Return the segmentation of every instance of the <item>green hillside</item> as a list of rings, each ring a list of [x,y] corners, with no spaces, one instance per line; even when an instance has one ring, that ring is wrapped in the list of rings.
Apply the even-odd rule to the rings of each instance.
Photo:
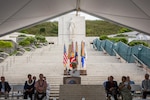
[[[29,34],[37,35],[50,36],[58,36],[58,22],[47,22],[31,27],[30,28],[19,31],[19,32]]]
[[[87,20],[86,23],[86,36],[95,36],[106,35],[120,33],[128,31],[132,31],[131,30],[124,28],[109,22],[101,20],[94,20],[96,21]],[[33,27],[28,28],[28,29],[21,30],[20,32],[24,33],[37,35],[52,36],[58,36],[58,22],[47,22],[40,24]]]

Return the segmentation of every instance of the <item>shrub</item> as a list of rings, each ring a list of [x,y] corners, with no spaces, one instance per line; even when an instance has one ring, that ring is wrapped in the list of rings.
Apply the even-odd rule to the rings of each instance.
[[[20,40],[19,45],[24,46],[29,46],[30,45],[30,41],[29,41],[25,39],[21,41]]]
[[[0,48],[10,48],[14,45],[10,42],[8,41],[2,41],[1,39],[0,44]]]
[[[0,40],[0,52],[7,51],[8,48],[12,48],[13,46],[12,42],[8,41],[4,41]]]
[[[31,51],[31,49],[29,48],[25,48],[26,51]]]
[[[123,34],[119,34],[114,37],[128,37],[128,35]]]
[[[102,35],[101,37],[100,35],[100,40],[105,40],[110,38],[106,35]]]
[[[27,37],[26,40],[30,42],[31,44],[36,42],[37,41],[35,37],[29,36],[31,37]]]
[[[126,44],[128,43],[128,40],[125,38],[123,38],[119,37],[121,38],[117,37],[110,37],[110,38],[105,35],[101,35],[103,36],[100,36],[100,40],[106,40],[107,39],[113,42],[120,42],[120,41]]]
[[[119,30],[118,34],[119,33],[131,32],[133,30],[131,30],[127,28],[123,27]]]
[[[18,37],[28,37],[26,35],[20,34],[22,35],[18,35]]]
[[[46,38],[45,37],[40,35],[36,35],[35,38],[36,38],[38,42],[43,43],[47,42]]]
[[[10,52],[10,56],[15,55],[17,52],[17,50],[13,51],[11,54]]]
[[[132,42],[128,43],[129,46],[133,46],[142,44],[143,45],[147,47],[149,46],[148,43],[141,41],[130,41]]]
[[[110,41],[116,42],[120,42],[120,41],[126,44],[128,43],[128,40],[125,38],[120,38],[112,37],[114,38],[109,38]]]
[[[28,34],[28,31],[25,29],[26,30],[22,30],[19,32],[24,33]]]

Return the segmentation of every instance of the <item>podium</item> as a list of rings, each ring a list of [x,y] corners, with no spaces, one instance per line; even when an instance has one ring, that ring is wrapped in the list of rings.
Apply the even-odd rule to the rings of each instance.
[[[60,85],[60,89],[59,100],[82,100],[82,98],[85,98],[85,100],[106,100],[106,96],[105,89],[103,86],[104,85],[86,85],[76,84],[72,85],[68,84],[63,84],[65,85]]]

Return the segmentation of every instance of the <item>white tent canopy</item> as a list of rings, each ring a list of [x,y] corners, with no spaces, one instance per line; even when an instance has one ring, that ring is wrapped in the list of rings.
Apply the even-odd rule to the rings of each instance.
[[[64,14],[77,10],[77,9],[83,12],[93,15],[97,17],[106,19],[113,22],[120,24],[142,32],[150,35],[150,27],[149,29],[150,23],[150,0],[0,0],[0,36],[8,34],[17,30],[20,29],[36,24],[40,22],[45,21]]]

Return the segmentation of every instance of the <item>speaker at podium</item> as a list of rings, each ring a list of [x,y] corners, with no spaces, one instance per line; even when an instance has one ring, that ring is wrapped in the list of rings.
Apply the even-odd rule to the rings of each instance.
[[[69,73],[71,77],[80,77],[80,71],[75,69],[72,69]]]

